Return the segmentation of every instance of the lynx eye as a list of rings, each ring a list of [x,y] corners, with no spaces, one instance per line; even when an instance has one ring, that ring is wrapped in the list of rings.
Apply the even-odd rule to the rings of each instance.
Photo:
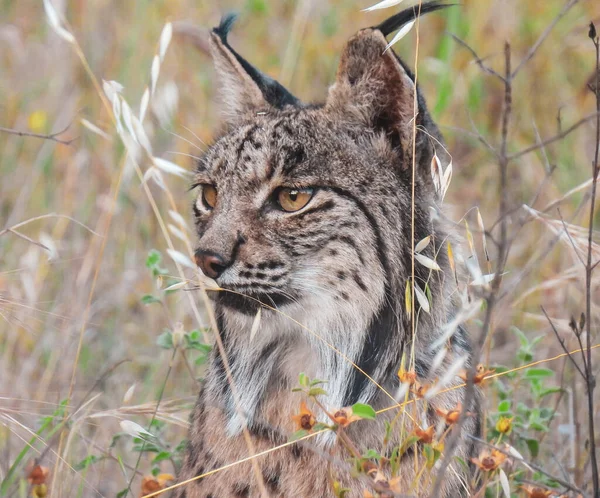
[[[312,188],[280,188],[276,194],[276,200],[281,209],[287,212],[292,212],[297,211],[306,206],[311,199],[314,192]]]
[[[217,192],[216,188],[212,185],[208,184],[202,184],[202,199],[205,205],[208,209],[212,209],[215,207],[217,200]]]

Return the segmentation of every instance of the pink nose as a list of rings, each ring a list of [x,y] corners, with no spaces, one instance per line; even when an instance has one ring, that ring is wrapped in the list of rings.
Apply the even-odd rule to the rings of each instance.
[[[195,261],[205,275],[214,279],[219,277],[229,265],[223,258],[223,257],[213,252],[197,250],[195,254]]]

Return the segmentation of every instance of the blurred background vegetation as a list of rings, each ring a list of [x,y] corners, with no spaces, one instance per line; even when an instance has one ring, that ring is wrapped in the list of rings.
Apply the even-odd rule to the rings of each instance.
[[[0,132],[0,481],[13,472],[10,490],[27,495],[26,465],[50,443],[42,462],[60,475],[63,496],[109,496],[126,487],[137,459],[128,439],[111,442],[124,418],[147,426],[171,365],[158,418],[168,423],[158,430],[171,450],[185,437],[188,410],[198,390],[193,376],[201,376],[202,347],[190,348],[187,359],[157,346],[157,339],[165,330],[180,327],[187,332],[199,328],[183,292],[166,295],[159,305],[148,296],[157,295],[156,277],[162,267],[169,276],[176,274],[156,219],[134,172],[127,165],[113,213],[112,189],[126,154],[97,92],[71,45],[56,35],[48,25],[41,1],[0,0],[0,127],[46,135],[69,127],[59,138],[73,141],[68,144]],[[367,13],[368,1],[314,0],[234,0],[218,1],[166,0],[54,0],[54,4],[76,38],[96,78],[123,83],[123,95],[135,111],[150,77],[150,68],[164,23],[173,21],[174,37],[161,69],[157,87],[145,125],[155,153],[192,171],[194,159],[219,127],[213,67],[206,51],[206,32],[229,10],[242,14],[229,40],[240,53],[305,101],[322,101],[335,74],[339,54],[347,39],[360,28],[373,25],[405,6]],[[447,198],[450,219],[469,221],[480,261],[484,261],[475,207],[479,207],[486,228],[492,227],[498,216],[498,160],[476,136],[498,145],[503,86],[475,64],[473,54],[450,37],[453,33],[474,49],[485,64],[503,73],[503,43],[509,40],[515,68],[565,6],[566,0],[463,0],[458,6],[426,17],[420,23],[418,79],[429,106],[446,139],[453,158],[454,176]],[[589,179],[596,130],[591,120],[563,139],[519,158],[509,165],[511,232],[515,237],[504,282],[505,295],[495,316],[489,363],[514,366],[518,349],[539,335],[532,358],[543,359],[560,351],[539,306],[543,305],[572,350],[578,345],[568,326],[569,317],[583,312],[583,269],[567,239],[547,249],[562,218],[585,229],[588,209],[577,209],[588,189],[581,189],[549,210],[547,221],[531,218],[518,206],[531,203],[539,211]],[[566,12],[513,83],[514,111],[510,126],[508,152],[516,152],[554,134],[596,111],[594,94],[586,87],[595,69],[595,52],[587,34],[590,20],[600,24],[600,1],[581,0]],[[583,479],[586,458],[581,431],[583,392],[565,358],[547,365],[566,392],[543,402],[561,407],[542,433],[545,449],[529,457]],[[170,175],[166,179],[180,213],[189,221],[192,196],[184,179]],[[63,417],[59,404],[67,398],[74,368],[74,392],[66,407],[69,413],[80,407],[61,446],[51,432]],[[151,463],[155,456],[142,456],[138,478],[154,469],[173,474],[173,459]],[[415,30],[394,47],[411,67],[415,67]],[[72,217],[85,228],[64,217],[42,217],[19,228],[19,232],[48,249],[3,230],[28,219],[51,214]],[[149,185],[165,218],[172,207],[163,189]],[[501,390],[490,389],[490,411],[495,412]],[[161,263],[146,262],[152,249],[164,255]],[[520,381],[517,377],[504,386],[516,396]],[[80,408],[89,390],[99,397]],[[531,427],[525,427],[527,439],[541,438]],[[594,313],[598,313],[598,294],[594,286]],[[65,464],[55,468],[59,450]],[[88,298],[95,279],[95,289],[88,309]],[[52,419],[42,432],[43,416]],[[101,461],[88,466],[90,455]],[[81,351],[75,366],[81,330]]]

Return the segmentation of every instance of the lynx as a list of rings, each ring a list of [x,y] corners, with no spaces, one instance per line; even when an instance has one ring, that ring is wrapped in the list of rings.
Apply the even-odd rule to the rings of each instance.
[[[431,364],[438,351],[431,347],[457,308],[450,296],[454,287],[444,243],[448,234],[430,213],[439,210],[440,197],[432,179],[431,164],[434,153],[443,158],[442,138],[406,65],[387,45],[386,36],[415,19],[418,13],[409,9],[352,36],[342,53],[336,77],[324,104],[305,104],[239,55],[226,41],[234,19],[228,15],[210,35],[210,44],[223,99],[225,130],[200,160],[194,177],[198,195],[193,207],[199,239],[196,260],[201,270],[224,290],[211,295],[227,362],[215,347],[191,421],[188,453],[178,480],[183,481],[248,457],[250,442],[255,454],[285,443],[296,430],[294,418],[303,399],[318,420],[329,422],[321,410],[293,390],[301,373],[327,381],[321,401],[330,412],[362,402],[378,410],[392,405],[401,387],[398,373],[403,358],[422,386],[434,381],[459,359],[469,362],[469,340],[460,328],[445,345],[447,356],[434,372]],[[372,487],[374,479],[353,474],[350,454],[332,431],[238,464],[184,485],[174,493],[178,498],[273,497],[334,497],[333,483],[350,490],[346,496],[362,498],[364,491],[392,496]],[[459,389],[414,402],[398,420],[387,444],[388,455],[417,427],[435,427],[438,436],[448,428],[439,411],[455,409],[464,395]],[[403,495],[429,497],[437,468],[427,470],[419,443],[403,454],[395,485]],[[427,313],[415,303],[415,334],[405,302],[405,292],[413,270],[412,211],[414,170],[414,244],[430,235],[433,241],[420,253],[437,262],[441,272],[416,263],[414,272],[421,289],[428,285],[431,307]],[[397,408],[378,415],[375,421],[355,421],[343,431],[361,452],[382,446],[386,425],[399,413]],[[445,476],[442,497],[467,496],[467,469],[453,462]],[[462,431],[478,433],[477,405],[472,403]],[[472,446],[464,436],[455,454],[468,461]],[[421,15],[447,6],[433,1],[421,6]],[[257,330],[250,336],[258,309],[262,316]],[[383,464],[377,474],[390,478],[390,470]]]

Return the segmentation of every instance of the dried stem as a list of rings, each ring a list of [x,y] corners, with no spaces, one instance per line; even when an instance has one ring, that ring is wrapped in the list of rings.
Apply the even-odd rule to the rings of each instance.
[[[583,118],[572,125],[568,128],[553,136],[545,140],[541,141],[526,148],[518,152],[514,153],[509,156],[509,160],[513,160],[518,158],[533,151],[539,150],[541,148],[551,143],[558,141],[562,139],[578,128],[582,125],[593,119],[598,119],[599,115],[599,112],[595,112]]]
[[[478,341],[475,347],[471,366],[467,374],[467,381],[463,405],[467,411],[476,395],[474,380],[476,369],[481,357],[482,351],[490,330],[494,308],[498,300],[498,295],[509,246],[507,233],[508,191],[508,166],[510,159],[507,154],[508,135],[510,119],[512,110],[512,93],[511,54],[510,45],[507,41],[504,46],[505,64],[505,75],[502,79],[504,83],[504,105],[502,114],[501,141],[498,164],[500,181],[500,236],[498,244],[498,255],[495,276],[492,282],[490,291],[486,297],[487,307],[484,321]],[[462,436],[462,427],[466,418],[461,416],[452,429],[441,466],[438,472],[431,497],[439,496],[445,473],[450,463],[453,454]]]
[[[596,85],[595,89],[597,117],[596,122],[595,156],[592,165],[592,179],[593,177],[590,205],[588,233],[588,239],[585,289],[586,297],[586,309],[585,313],[586,321],[585,327],[587,345],[587,364],[585,380],[587,385],[589,445],[592,475],[593,497],[600,498],[600,479],[596,451],[595,428],[595,414],[593,394],[595,387],[595,380],[591,356],[591,342],[592,314],[591,305],[592,283],[592,275],[594,267],[592,260],[594,215],[597,190],[598,166],[600,143],[600,37],[597,36],[594,24],[590,22],[590,30],[589,35],[595,47],[596,75]]]
[[[78,138],[73,138],[68,140],[64,140],[59,138],[58,137],[66,132],[70,128],[71,124],[60,131],[50,134],[40,134],[31,132],[15,130],[10,128],[0,127],[0,132],[15,135],[22,137],[29,137],[42,139],[49,140],[56,142],[63,145],[70,146]]]
[[[552,30],[560,20],[579,0],[570,0],[563,8],[541,35],[518,65],[514,71],[511,75],[513,79],[518,73],[534,56],[541,45],[548,36]]]
[[[585,378],[584,372],[569,352],[565,344],[564,339],[560,336],[558,331],[543,306],[541,306],[541,310],[547,319],[561,347],[573,364],[576,369],[580,374],[581,376]],[[584,367],[585,370],[585,364]]]

